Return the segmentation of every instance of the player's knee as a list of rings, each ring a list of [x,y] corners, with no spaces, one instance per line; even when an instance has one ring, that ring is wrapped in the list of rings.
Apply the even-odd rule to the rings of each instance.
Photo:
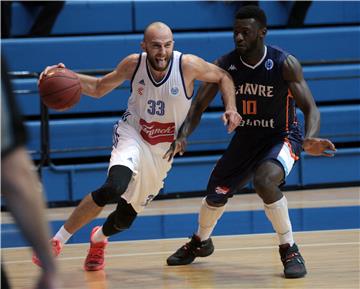
[[[121,195],[125,192],[131,179],[132,172],[129,168],[122,166],[115,166],[110,169],[108,178],[103,186],[97,190],[92,193],[92,197],[95,203],[99,206],[104,206],[110,203],[117,202],[121,199]]]
[[[106,236],[110,236],[116,233],[118,233],[127,229],[130,228],[134,220],[136,219],[137,213],[130,204],[127,204],[126,200],[121,199],[118,204],[116,210],[109,215],[103,226],[103,231]]]
[[[270,190],[273,185],[273,183],[270,178],[266,175],[261,174],[257,175],[255,174],[253,181],[253,183],[255,190],[259,196],[267,195],[266,194],[266,192]]]
[[[279,181],[268,175],[264,174],[255,174],[253,181],[254,187],[256,192],[265,203],[271,203],[279,199],[281,192],[279,188]]]
[[[220,186],[214,183],[209,182],[207,189],[207,192],[206,201],[209,206],[215,207],[219,207],[223,206],[227,203],[228,199],[232,197],[233,196],[233,192],[231,188],[227,186]]]
[[[97,205],[102,207],[109,203],[116,202],[121,196],[121,195],[124,191],[111,184],[105,183],[102,187],[97,190],[92,192],[91,194],[94,201]]]
[[[224,206],[227,202],[228,201],[228,197],[226,195],[210,194],[206,196],[205,200],[208,205],[212,207],[220,207]]]

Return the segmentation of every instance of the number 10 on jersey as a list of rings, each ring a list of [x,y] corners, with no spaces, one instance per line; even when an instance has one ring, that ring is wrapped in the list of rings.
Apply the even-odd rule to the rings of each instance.
[[[257,101],[255,100],[242,100],[242,114],[245,115],[256,115],[257,113]]]

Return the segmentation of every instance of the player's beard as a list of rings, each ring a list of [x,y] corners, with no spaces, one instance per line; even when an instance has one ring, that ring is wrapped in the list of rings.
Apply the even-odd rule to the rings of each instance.
[[[256,38],[255,40],[244,47],[245,48],[240,47],[236,47],[236,50],[239,55],[243,57],[245,57],[251,54],[255,51],[256,51],[259,44],[259,38]]]
[[[168,67],[170,63],[171,58],[169,57],[167,57],[165,58],[166,64],[165,66],[159,66],[157,63],[156,59],[152,57],[149,57],[149,53],[147,58],[149,63],[153,70],[154,69],[156,71],[162,72],[166,70]]]

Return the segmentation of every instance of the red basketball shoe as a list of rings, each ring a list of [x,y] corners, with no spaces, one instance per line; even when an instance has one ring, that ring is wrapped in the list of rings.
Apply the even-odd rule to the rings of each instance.
[[[62,245],[60,241],[52,238],[50,241],[52,249],[53,255],[55,257],[56,257],[60,254],[62,249]],[[34,252],[32,259],[32,262],[40,267],[42,267],[41,261],[39,259]]]
[[[95,226],[97,227],[94,227],[91,233],[90,240],[90,248],[84,264],[84,270],[87,271],[96,271],[104,269],[105,265],[104,258],[105,248],[108,244],[108,240],[101,242],[99,242],[95,243],[91,241],[92,237],[99,228],[102,228],[99,226]]]

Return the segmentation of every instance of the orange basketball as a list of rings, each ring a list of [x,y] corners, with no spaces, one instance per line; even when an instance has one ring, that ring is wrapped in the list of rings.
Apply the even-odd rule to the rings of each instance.
[[[57,67],[50,70],[45,77],[42,78],[40,82],[38,87],[40,96],[43,103],[48,107],[53,109],[62,111],[68,109],[72,107],[80,101],[81,95],[81,86],[80,81],[77,75],[72,71],[66,68]]]

